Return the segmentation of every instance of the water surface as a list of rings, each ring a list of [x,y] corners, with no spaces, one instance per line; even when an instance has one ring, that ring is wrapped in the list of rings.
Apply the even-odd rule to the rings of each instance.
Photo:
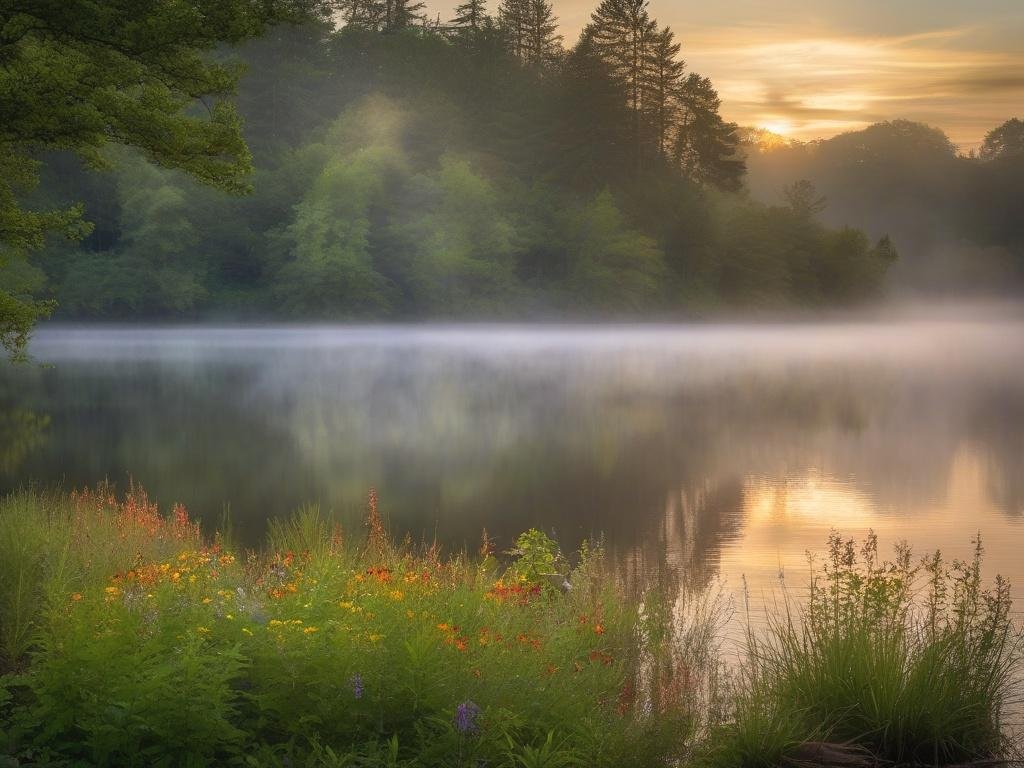
[[[941,547],[952,556],[964,556],[980,531],[993,568],[1024,584],[1024,323],[1017,319],[895,320],[857,323],[611,327],[358,327],[168,328],[50,327],[36,334],[32,352],[45,366],[0,367],[0,491],[34,482],[79,487],[106,477],[124,485],[131,476],[163,502],[180,501],[212,525],[227,505],[243,540],[258,542],[268,518],[312,501],[337,511],[356,526],[368,489],[376,486],[393,529],[458,547],[475,547],[483,527],[503,546],[530,525],[553,532],[569,547],[599,534],[624,573],[637,580],[668,573],[698,587],[722,578],[734,590],[744,575],[754,596],[774,586],[781,571],[789,583],[801,582],[808,549],[822,549],[831,528],[856,537],[874,528],[885,546],[905,537],[920,551]]]

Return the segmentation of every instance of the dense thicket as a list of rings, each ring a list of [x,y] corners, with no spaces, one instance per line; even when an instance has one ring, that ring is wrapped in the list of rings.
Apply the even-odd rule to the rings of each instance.
[[[642,0],[604,0],[572,50],[562,48],[553,7],[545,0],[503,0],[493,17],[479,0],[466,0],[450,23],[431,21],[422,5],[408,0],[346,0],[338,16],[343,23],[280,27],[257,41],[219,55],[245,62],[237,105],[254,162],[253,194],[239,200],[202,187],[180,172],[156,168],[132,152],[107,153],[117,171],[100,176],[86,173],[72,157],[50,156],[37,206],[81,200],[94,229],[79,243],[54,243],[16,273],[24,290],[56,298],[63,317],[144,318],[198,317],[411,318],[669,314],[719,305],[829,304],[858,300],[876,293],[895,252],[886,241],[874,247],[860,231],[824,229],[809,211],[790,205],[766,207],[737,194],[745,172],[736,127],[720,118],[718,96],[709,80],[686,70],[670,28],[659,27]]]
[[[859,227],[877,236],[890,233],[902,256],[893,276],[907,289],[1019,292],[1024,283],[1024,122],[1015,118],[990,131],[977,153],[963,155],[941,130],[922,124],[901,120],[877,124],[863,130],[812,143],[761,142],[747,158],[750,169],[748,184],[754,196],[767,202],[784,202],[786,188],[801,179],[812,183],[822,199],[821,219],[829,224]]]

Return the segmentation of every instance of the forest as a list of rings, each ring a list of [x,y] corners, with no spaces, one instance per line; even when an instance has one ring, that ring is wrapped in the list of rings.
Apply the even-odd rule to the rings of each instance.
[[[876,235],[889,234],[899,249],[900,261],[893,266],[891,283],[899,293],[933,294],[1019,294],[1024,284],[1024,121],[1013,117],[988,132],[978,150],[963,154],[940,129],[916,122],[897,119],[815,142],[795,142],[771,135],[747,133],[748,188],[753,196],[769,204],[785,204],[787,186],[801,179],[813,184],[813,190],[803,187],[824,223],[855,226]]]
[[[709,79],[687,69],[674,32],[651,17],[644,0],[603,0],[577,42],[568,49],[559,34],[556,11],[547,0],[503,0],[493,16],[481,0],[468,0],[450,21],[431,16],[418,2],[352,0],[323,17],[269,26],[265,33],[209,47],[220,87],[237,78],[236,114],[218,101],[211,122],[227,126],[220,152],[244,161],[226,181],[138,141],[114,139],[85,154],[74,143],[46,142],[38,188],[16,199],[25,210],[66,212],[74,222],[40,248],[22,248],[28,259],[7,258],[1,282],[8,298],[59,318],[124,319],[488,319],[700,316],[720,307],[838,306],[877,296],[897,250],[883,231],[870,239],[857,228],[823,226],[800,200],[761,204],[745,193],[745,150],[739,128],[720,117],[720,99]],[[208,101],[187,104],[185,117],[201,122]],[[232,120],[246,144],[230,144]]]

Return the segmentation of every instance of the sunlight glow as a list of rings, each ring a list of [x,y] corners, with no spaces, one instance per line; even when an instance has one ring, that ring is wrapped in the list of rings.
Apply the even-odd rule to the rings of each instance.
[[[760,127],[774,134],[782,136],[787,136],[793,131],[794,126],[791,121],[784,119],[771,119],[760,122]]]

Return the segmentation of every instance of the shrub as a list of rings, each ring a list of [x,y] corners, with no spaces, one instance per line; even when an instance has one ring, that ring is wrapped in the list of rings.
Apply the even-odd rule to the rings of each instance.
[[[854,542],[833,535],[823,572],[814,574],[807,608],[797,613],[787,604],[762,637],[752,634],[732,723],[718,733],[718,742],[705,757],[714,766],[776,766],[795,745],[808,741],[831,741],[859,748],[892,762],[939,765],[1005,756],[1009,749],[1000,715],[1017,682],[1021,640],[1010,619],[1009,587],[1000,577],[988,588],[981,577],[982,546],[978,540],[972,561],[946,565],[939,553],[915,566],[909,548],[899,544],[893,561],[879,561],[876,538],[872,533],[858,550]]]

